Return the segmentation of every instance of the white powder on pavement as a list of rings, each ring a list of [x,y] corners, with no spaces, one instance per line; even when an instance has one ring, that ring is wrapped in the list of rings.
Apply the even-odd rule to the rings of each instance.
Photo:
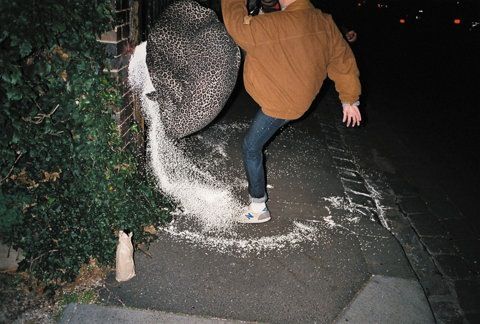
[[[347,217],[346,220],[351,223],[359,223],[360,221],[360,217],[358,216],[353,217],[353,216],[351,217]]]
[[[363,214],[363,212],[350,203],[348,200],[342,197],[337,196],[334,196],[330,197],[324,197],[323,200],[329,202],[332,208],[339,209],[347,211],[352,214],[359,213]],[[360,217],[352,215],[349,215],[346,219],[348,222],[352,223],[356,223],[360,222]]]
[[[345,198],[337,196],[332,196],[330,197],[324,197],[323,200],[329,202],[333,208],[347,210],[345,211],[354,212],[355,210],[354,208]]]
[[[364,177],[365,181],[366,188],[371,192],[371,196],[374,201],[377,208],[376,208],[379,220],[383,227],[390,231],[390,228],[386,219],[385,214],[385,208],[381,203],[382,196],[381,196],[380,192],[376,190],[374,186],[369,180],[369,178],[364,172],[360,171],[360,174]]]
[[[338,223],[334,220],[330,209],[328,206],[324,206],[328,213],[328,216],[322,216],[323,223],[317,220],[307,220],[307,222],[316,223],[321,223],[327,228],[331,230],[337,230],[341,233],[346,232],[351,235],[354,235],[358,237],[362,236],[367,237],[371,237],[379,239],[380,238],[387,238],[386,236],[366,233],[358,232],[360,231],[355,231],[350,228],[352,224],[350,223],[356,223],[360,221],[360,217],[347,217],[345,220],[348,222],[343,225]],[[330,197],[326,199],[335,203],[331,204],[337,206],[333,208],[335,208],[344,206],[344,204],[338,202],[341,202],[343,198],[339,197]]]
[[[325,223],[328,228],[332,229],[338,226],[333,220],[331,215],[323,217],[323,219]]]
[[[137,46],[129,64],[129,82],[133,89],[139,94],[144,116],[148,124],[148,135],[147,152],[151,170],[155,177],[159,189],[181,205],[186,216],[194,217],[203,225],[205,230],[226,230],[231,227],[235,218],[241,213],[242,205],[233,195],[232,188],[221,182],[205,170],[201,169],[185,156],[184,152],[178,148],[175,142],[166,136],[160,114],[161,107],[155,102],[147,98],[146,94],[154,90],[146,64],[146,42]],[[225,153],[220,148],[220,154]]]
[[[249,123],[214,124],[206,131],[188,138],[190,145],[200,144],[208,150],[199,162],[195,154],[189,158],[187,141],[175,142],[165,136],[164,127],[160,115],[160,107],[158,103],[147,99],[146,94],[154,90],[145,61],[146,55],[146,43],[141,43],[136,49],[129,66],[129,81],[134,90],[139,94],[144,116],[148,124],[147,151],[150,169],[160,190],[177,202],[181,207],[173,213],[178,220],[159,230],[177,239],[209,248],[222,253],[230,253],[240,256],[244,256],[250,253],[261,253],[271,251],[298,248],[303,243],[317,244],[321,238],[325,239],[325,229],[345,228],[335,223],[328,207],[325,207],[330,215],[314,221],[295,221],[280,234],[250,238],[242,236],[235,231],[234,220],[242,211],[242,203],[234,197],[234,189],[246,189],[246,179],[234,177],[228,172],[226,179],[219,179],[223,174],[212,175],[208,170],[215,170],[229,159],[227,142],[234,134],[247,129]],[[325,198],[333,208],[346,210],[353,213],[356,209],[342,197]],[[354,223],[359,221],[359,217],[351,216],[346,220]],[[191,217],[194,222],[184,222],[183,217]],[[202,228],[197,228],[195,224],[200,224]],[[268,188],[274,189],[269,183]]]
[[[209,248],[221,253],[233,253],[240,257],[244,257],[251,253],[256,253],[258,254],[275,250],[280,250],[297,248],[302,243],[309,242],[315,245],[320,237],[320,231],[316,228],[294,220],[293,226],[288,233],[269,236],[265,236],[257,238],[246,238],[236,237],[232,238],[219,236],[210,236],[188,230],[179,230],[174,224],[160,229],[173,236],[189,242],[193,244],[198,244],[204,247]]]

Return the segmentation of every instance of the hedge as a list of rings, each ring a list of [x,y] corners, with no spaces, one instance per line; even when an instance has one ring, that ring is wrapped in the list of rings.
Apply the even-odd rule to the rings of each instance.
[[[2,26],[0,37],[0,106],[0,238],[4,243],[23,250],[26,258],[20,266],[47,283],[56,285],[74,279],[81,265],[93,258],[104,264],[114,261],[116,234],[119,229],[128,229],[134,232],[135,242],[141,242],[148,238],[142,227],[164,221],[168,218],[171,205],[152,185],[132,151],[122,150],[122,141],[112,115],[112,108],[121,104],[117,83],[105,71],[105,49],[96,40],[101,33],[112,28],[114,10],[110,0],[85,1],[20,0],[0,2],[0,19]]]

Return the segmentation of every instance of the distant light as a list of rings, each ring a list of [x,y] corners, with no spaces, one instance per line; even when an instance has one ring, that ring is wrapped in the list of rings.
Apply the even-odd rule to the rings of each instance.
[[[459,18],[455,19],[453,20],[455,21],[453,21],[455,25],[457,25],[461,24],[461,19],[457,19]]]
[[[420,10],[417,12],[422,13],[425,11],[423,9],[418,9]]]
[[[402,18],[399,20],[400,24],[405,24],[406,22],[406,20]]]

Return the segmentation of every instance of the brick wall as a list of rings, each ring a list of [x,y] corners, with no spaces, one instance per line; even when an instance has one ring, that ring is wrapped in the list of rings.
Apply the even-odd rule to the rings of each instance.
[[[142,150],[144,146],[144,139],[143,135],[144,127],[144,121],[141,114],[140,105],[138,99],[129,88],[127,83],[128,71],[128,63],[134,47],[140,41],[139,18],[139,0],[115,0],[116,9],[115,18],[115,25],[114,29],[101,35],[98,41],[105,45],[105,49],[109,59],[111,71],[117,79],[122,93],[122,105],[114,110],[114,117],[117,123],[122,137],[126,147],[133,144],[135,148]]]

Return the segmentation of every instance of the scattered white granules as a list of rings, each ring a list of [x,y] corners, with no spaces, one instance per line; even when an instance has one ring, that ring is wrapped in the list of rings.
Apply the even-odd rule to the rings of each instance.
[[[141,43],[136,49],[129,66],[129,82],[140,97],[143,113],[148,125],[147,144],[147,151],[150,170],[154,176],[159,189],[178,203],[180,208],[172,213],[178,220],[159,230],[177,239],[209,248],[221,253],[229,253],[240,256],[244,256],[250,253],[258,253],[297,248],[303,243],[317,244],[320,240],[324,241],[326,230],[344,229],[342,225],[335,223],[328,206],[325,206],[329,216],[310,221],[295,221],[282,232],[272,236],[248,237],[243,236],[236,232],[235,219],[241,214],[243,206],[235,195],[234,190],[245,190],[247,183],[245,177],[236,177],[231,169],[225,174],[216,173],[212,175],[209,170],[217,170],[229,159],[227,143],[241,132],[247,131],[248,123],[240,122],[225,124],[218,123],[209,127],[208,131],[193,135],[187,140],[174,141],[165,136],[164,127],[160,114],[161,108],[158,103],[148,99],[146,94],[154,90],[145,61],[146,55],[146,43]],[[330,203],[330,207],[355,212],[355,208],[345,198],[339,197],[323,198]],[[201,156],[195,155],[195,151],[190,151],[198,143],[206,152]],[[359,217],[349,215],[348,222],[355,223],[359,221]],[[268,189],[273,189],[273,185],[267,184]],[[191,220],[183,221],[189,216]]]
[[[323,217],[323,219],[325,223],[328,228],[332,229],[338,226],[333,220],[331,215]]]
[[[355,207],[350,204],[348,200],[342,197],[337,196],[334,196],[330,197],[324,197],[323,200],[329,202],[332,207],[336,209],[342,209],[351,212],[355,212]]]
[[[360,174],[362,175],[365,180],[365,184],[367,188],[371,193],[372,198],[374,201],[376,205],[377,213],[379,220],[383,227],[390,231],[390,229],[389,225],[385,216],[385,210],[388,209],[384,207],[381,202],[382,200],[382,196],[378,190],[377,191],[374,185],[372,181],[371,183],[369,176],[362,170],[359,170]]]
[[[353,216],[351,217],[347,217],[346,220],[351,223],[359,223],[360,221],[360,217],[358,216],[353,217]]]
[[[201,169],[185,156],[184,152],[170,139],[166,136],[160,114],[161,107],[155,102],[147,98],[146,94],[154,90],[146,64],[146,41],[136,47],[135,52],[130,61],[129,68],[129,82],[133,89],[139,94],[144,116],[148,124],[147,145],[147,150],[149,165],[158,185],[159,189],[181,205],[186,216],[193,217],[207,230],[217,229],[221,231],[228,229],[242,210],[242,204],[235,198],[231,188],[214,177],[207,171]],[[218,153],[223,154],[224,152],[221,147]]]
[[[355,214],[353,215],[348,215],[346,218],[347,221],[351,223],[358,223],[360,222],[360,218],[357,213],[364,214],[362,210],[359,210],[356,206],[351,204],[348,199],[341,197],[337,196],[333,196],[331,197],[327,197],[323,198],[323,200],[329,202],[331,207],[337,209],[348,211],[350,213]],[[354,215],[356,214],[357,216]]]
[[[319,229],[305,224],[298,221],[294,221],[293,226],[288,233],[256,238],[227,237],[196,232],[188,230],[179,230],[176,225],[172,225],[159,229],[175,237],[180,238],[193,244],[198,244],[202,246],[216,251],[222,253],[232,253],[238,256],[243,257],[253,252],[258,254],[271,251],[297,248],[301,243],[308,242],[312,244],[316,244],[321,236]]]

